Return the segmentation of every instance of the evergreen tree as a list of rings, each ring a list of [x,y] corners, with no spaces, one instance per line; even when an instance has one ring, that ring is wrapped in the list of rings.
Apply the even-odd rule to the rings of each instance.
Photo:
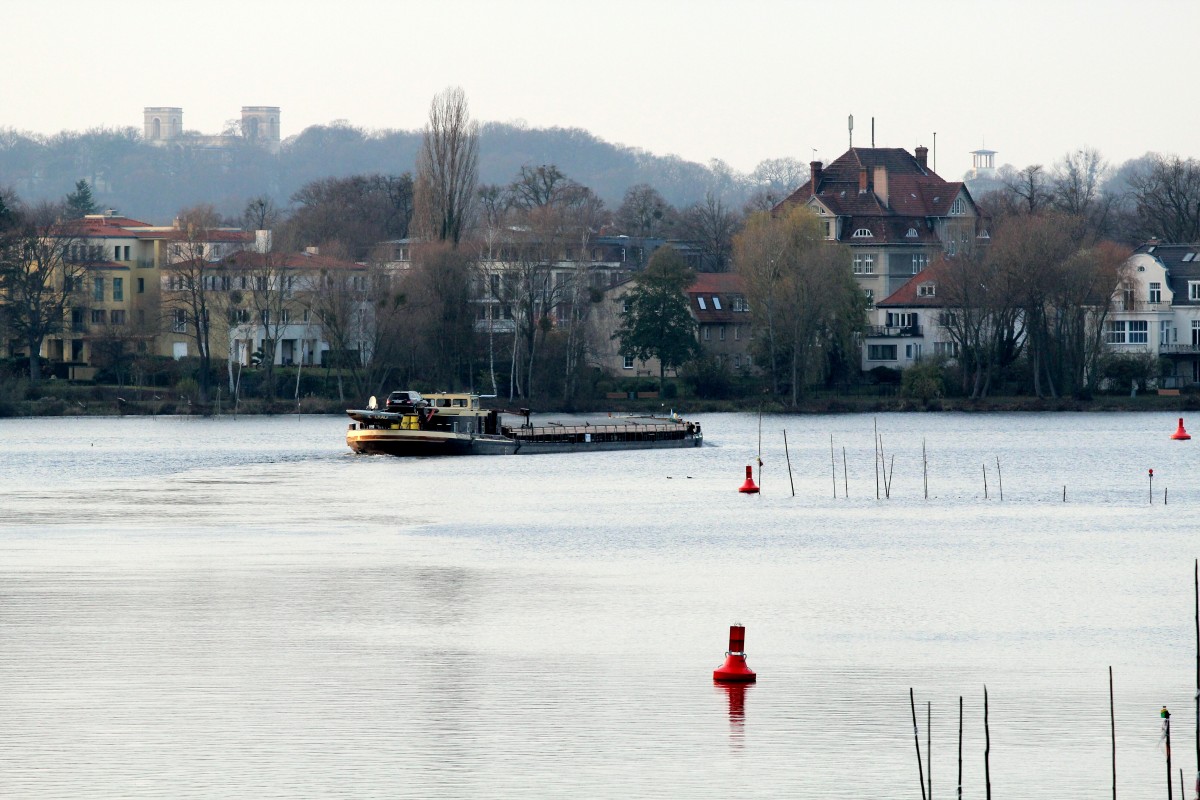
[[[686,363],[698,353],[699,347],[696,338],[696,324],[689,311],[686,290],[695,277],[679,253],[671,247],[660,247],[652,255],[646,268],[636,279],[636,284],[625,297],[628,310],[622,314],[622,323],[612,338],[619,340],[621,354],[643,360],[657,358],[660,363],[660,386],[667,369],[675,369]]]
[[[66,197],[66,216],[70,219],[80,219],[89,214],[95,213],[97,208],[89,185],[86,180],[80,179],[75,186],[75,191],[70,193]]]

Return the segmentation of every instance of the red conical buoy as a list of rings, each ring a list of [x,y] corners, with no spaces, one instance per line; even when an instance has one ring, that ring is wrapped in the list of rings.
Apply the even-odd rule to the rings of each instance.
[[[746,477],[745,481],[738,491],[742,493],[759,493],[759,487],[754,483],[752,475],[752,465],[746,465]]]
[[[1191,438],[1185,429],[1183,421],[1183,418],[1179,418],[1178,427],[1176,431],[1170,436],[1171,439],[1176,440],[1188,440]]]
[[[713,681],[720,682],[748,683],[756,681],[756,674],[746,665],[746,655],[744,651],[745,627],[736,623],[730,626],[729,641],[729,648],[726,654],[725,662],[713,672]]]

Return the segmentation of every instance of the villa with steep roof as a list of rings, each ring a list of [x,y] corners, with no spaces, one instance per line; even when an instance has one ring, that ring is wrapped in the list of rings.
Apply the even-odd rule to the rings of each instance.
[[[802,203],[824,220],[827,239],[847,245],[852,250],[854,275],[872,302],[889,296],[943,254],[952,255],[989,236],[985,221],[963,183],[945,181],[927,165],[928,148],[917,147],[914,155],[901,148],[852,148],[827,166],[818,161],[811,162],[811,179],[776,206],[776,211]]]

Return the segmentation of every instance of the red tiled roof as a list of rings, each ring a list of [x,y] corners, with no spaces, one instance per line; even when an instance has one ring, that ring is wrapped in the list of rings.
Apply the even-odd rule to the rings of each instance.
[[[736,273],[697,273],[694,281],[686,290],[689,300],[689,309],[699,322],[711,323],[734,322],[748,320],[748,316],[741,312],[732,312],[732,295],[744,295],[744,284],[740,275]],[[719,299],[721,308],[717,309],[713,297]],[[704,298],[705,308],[700,307],[699,298]]]
[[[945,291],[946,280],[950,275],[950,262],[940,258],[913,277],[885,299],[877,303],[877,307],[890,308],[896,307],[915,308],[938,308],[946,306]],[[919,296],[919,288],[924,284],[934,283],[935,291],[933,296]]]
[[[324,269],[344,270],[365,269],[363,265],[335,258],[302,252],[277,253],[265,254],[247,251],[231,254],[222,261],[224,266],[234,269],[260,269],[267,266],[277,269],[317,270]],[[268,264],[268,259],[273,259],[274,263]]]

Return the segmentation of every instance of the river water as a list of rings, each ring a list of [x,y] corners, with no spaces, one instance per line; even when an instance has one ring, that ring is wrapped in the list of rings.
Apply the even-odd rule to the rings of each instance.
[[[708,443],[698,450],[408,460],[352,455],[345,446],[342,417],[0,420],[0,795],[7,797],[613,797],[920,797],[908,689],[914,689],[925,756],[927,702],[931,707],[934,796],[955,796],[959,697],[963,697],[963,796],[984,796],[984,685],[989,694],[990,778],[996,798],[1102,797],[1112,791],[1108,668],[1114,672],[1118,783],[1121,798],[1162,797],[1166,775],[1158,709],[1172,708],[1174,765],[1195,778],[1193,567],[1200,493],[1197,442],[1171,442],[1176,418],[1161,414],[886,414],[763,418],[761,496],[736,492],[759,449],[760,421],[753,415],[701,415]],[[734,621],[746,624],[749,661],[760,682],[741,693],[712,684]],[[876,500],[875,425],[892,478]]]

